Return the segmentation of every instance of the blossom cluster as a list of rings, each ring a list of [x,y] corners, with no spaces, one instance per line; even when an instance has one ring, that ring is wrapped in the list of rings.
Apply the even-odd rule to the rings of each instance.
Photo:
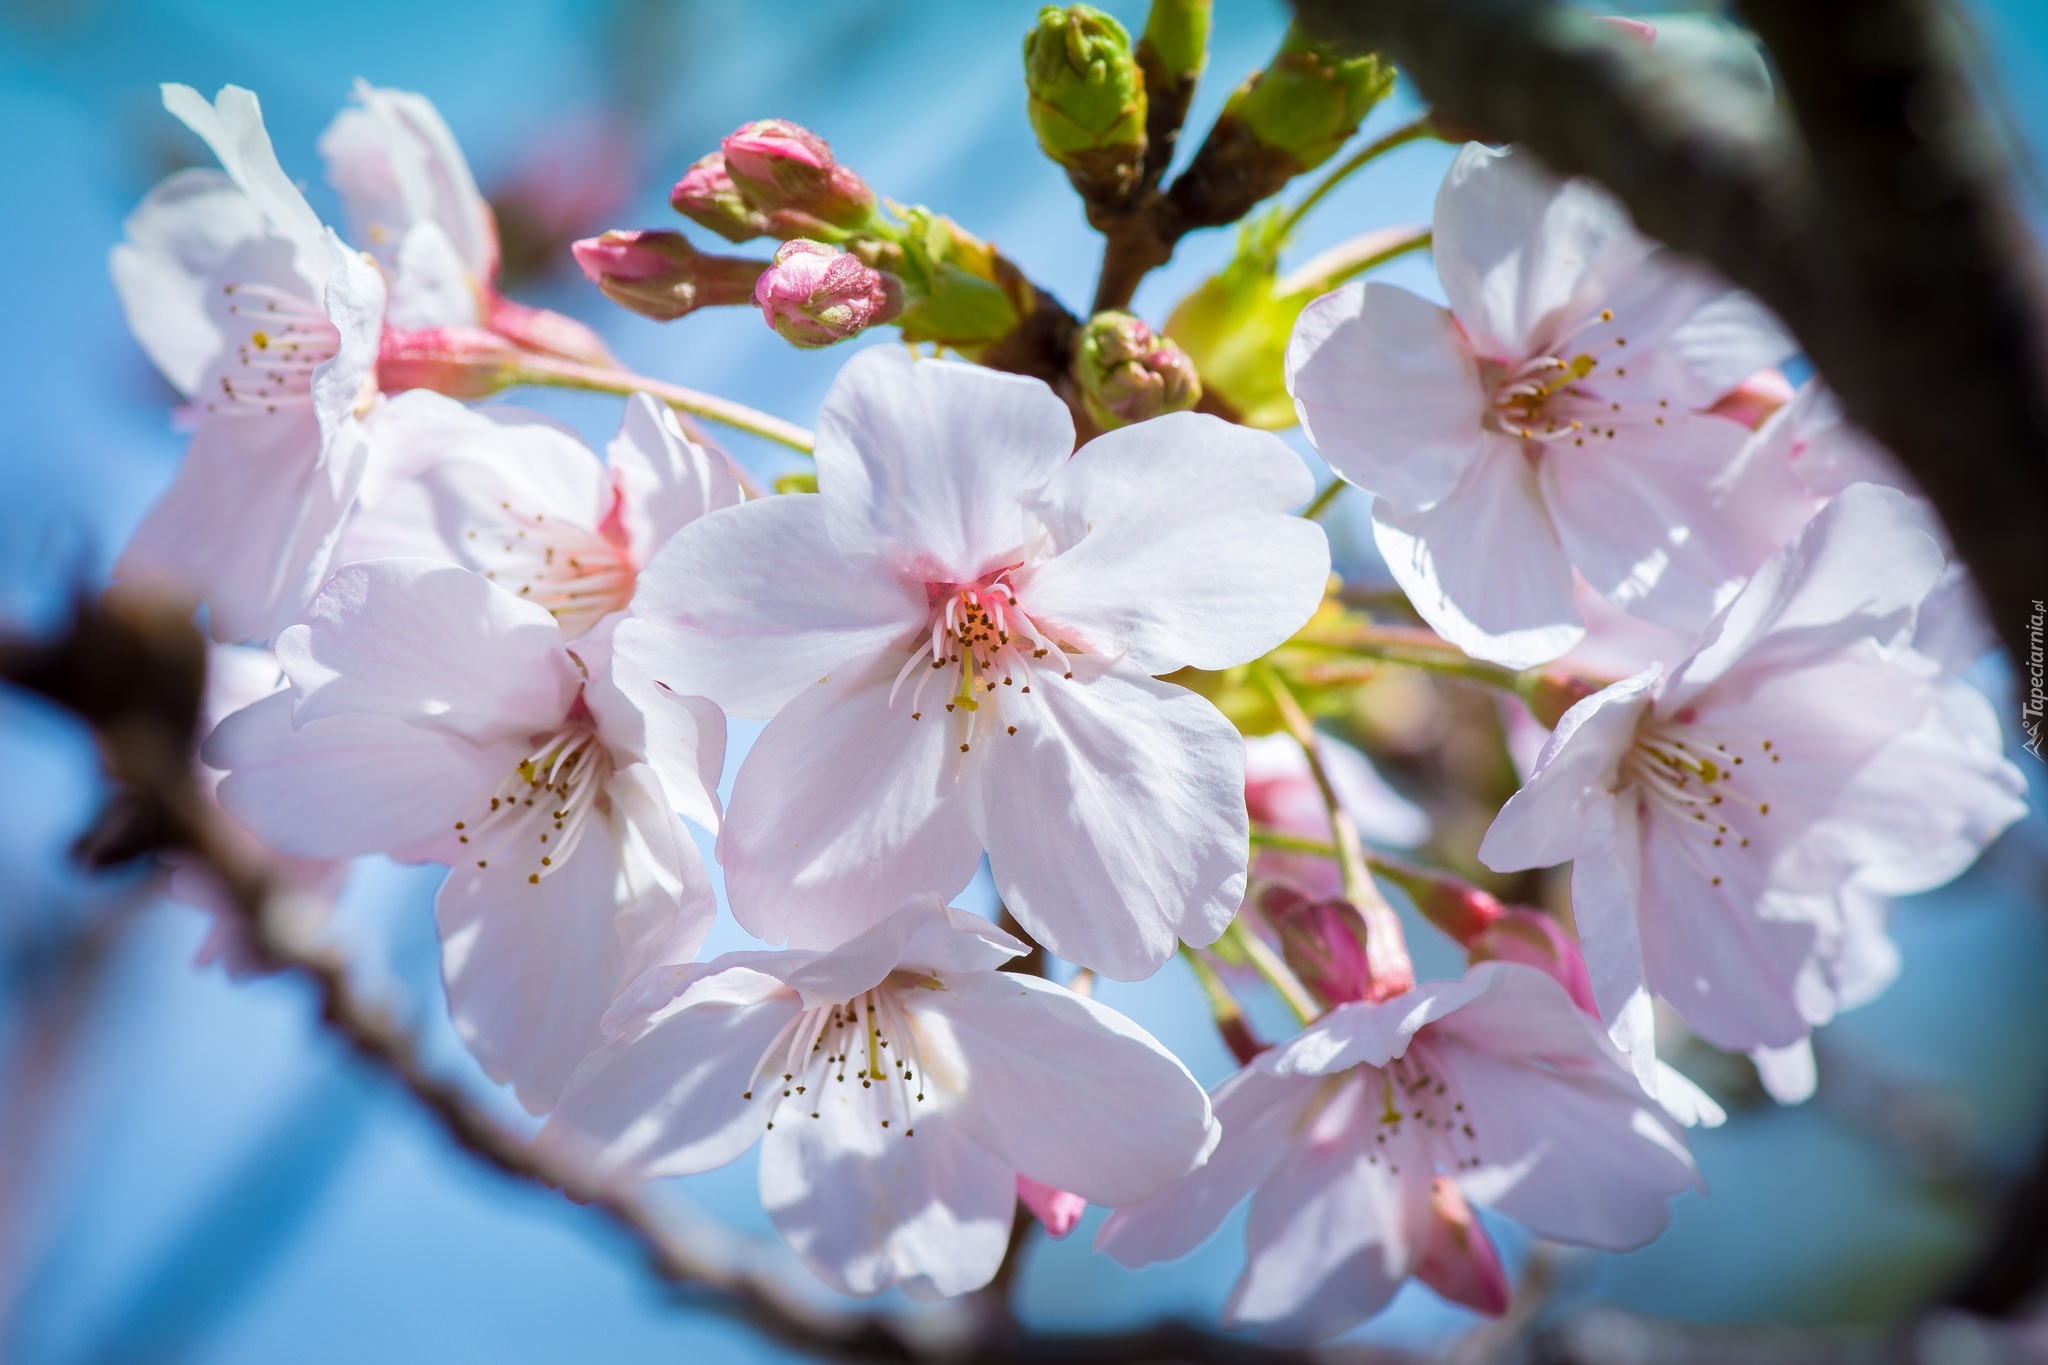
[[[1379,1311],[1409,1277],[1483,1313],[1506,1308],[1509,1281],[1477,1206],[1560,1242],[1622,1250],[1655,1238],[1697,1176],[1684,1130],[1720,1119],[1715,1102],[1656,1054],[1658,1002],[1707,1044],[1751,1056],[1774,1096],[1796,1102],[1814,1087],[1811,1031],[1889,983],[1886,901],[1954,878],[2025,806],[1992,711],[1963,675],[1982,645],[1969,589],[1908,479],[1809,383],[1783,380],[1793,343],[1753,299],[1642,237],[1600,189],[1554,178],[1522,151],[1467,145],[1443,182],[1431,238],[1445,306],[1381,282],[1348,282],[1306,304],[1276,365],[1318,456],[1370,495],[1376,544],[1424,628],[1383,627],[1345,605],[1308,463],[1277,436],[1205,411],[1188,357],[1126,313],[1091,323],[1078,395],[992,365],[1019,307],[983,244],[924,209],[889,209],[809,131],[774,121],[744,127],[676,186],[676,207],[728,240],[781,239],[771,263],[704,257],[679,233],[608,233],[575,251],[607,296],[653,318],[748,301],[797,345],[825,345],[886,322],[956,358],[876,344],[845,362],[818,416],[812,477],[765,495],[649,382],[638,392],[592,330],[499,294],[494,219],[448,129],[424,97],[363,85],[319,142],[348,233],[322,223],[274,154],[253,94],[166,86],[165,102],[220,158],[158,185],[131,218],[112,271],[137,340],[186,399],[187,459],[115,570],[189,595],[217,643],[202,761],[220,805],[300,905],[327,905],[359,855],[446,867],[434,907],[450,1019],[483,1070],[543,1122],[535,1142],[606,1181],[694,1175],[760,1147],[761,1202],[803,1263],[845,1294],[961,1295],[997,1275],[1020,1203],[1057,1236],[1103,1204],[1097,1248],[1132,1266],[1186,1254],[1247,1200],[1246,1264],[1223,1317],[1281,1341],[1327,1338]],[[1497,873],[1571,864],[1569,921],[1391,854],[1432,844],[1429,817],[1309,714],[1373,669],[1429,668],[1504,679],[1540,749],[1476,854]],[[1088,988],[1149,977],[1180,955],[1206,985],[1242,1068],[1207,1093],[1172,1052]],[[623,393],[618,432],[601,457],[564,426],[485,395],[551,381]],[[1417,982],[1386,887],[1465,949],[1461,977]],[[1266,1047],[1227,1004],[1259,972],[1302,1014],[1300,1033]],[[714,839],[730,916],[767,947],[697,960],[720,908],[694,830]],[[1011,930],[952,905],[985,863]],[[721,803],[728,717],[765,722]],[[1033,55],[1037,121],[1069,80]],[[183,866],[173,893],[216,905],[203,867]],[[206,953],[246,967],[225,913]],[[1071,963],[1068,985],[1024,962]]]

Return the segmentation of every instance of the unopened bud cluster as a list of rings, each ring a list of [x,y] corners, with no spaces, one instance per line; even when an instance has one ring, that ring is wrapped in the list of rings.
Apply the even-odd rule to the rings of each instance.
[[[1072,372],[1091,416],[1107,430],[1194,407],[1202,395],[1201,381],[1191,360],[1174,342],[1155,333],[1144,321],[1123,312],[1105,312],[1094,317],[1076,339]]]

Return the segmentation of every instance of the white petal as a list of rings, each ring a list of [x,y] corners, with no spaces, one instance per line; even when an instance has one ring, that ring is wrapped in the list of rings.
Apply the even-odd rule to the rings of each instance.
[[[1628,432],[1625,440],[1580,450],[1560,446],[1544,452],[1538,475],[1559,536],[1574,567],[1614,603],[1675,630],[1700,630],[1763,560],[1799,528],[1811,504],[1800,496],[1790,468],[1742,458],[1748,433],[1736,423],[1710,415],[1678,413],[1654,433]]]
[[[480,745],[386,715],[345,714],[293,728],[291,695],[281,692],[225,719],[206,741],[204,762],[227,772],[218,789],[222,805],[272,849],[302,858],[341,858],[373,853],[420,857],[453,857],[454,823],[465,818],[479,797],[513,770],[526,748],[519,740]]]
[[[928,894],[914,898],[898,911],[825,953],[783,955],[787,964],[768,967],[802,996],[807,1007],[838,1005],[873,988],[899,968],[949,979],[956,973],[985,973],[1029,951],[1026,946],[983,917],[943,905]]]
[[[1251,660],[1278,645],[1309,619],[1322,599],[1329,572],[1329,546],[1320,525],[1290,513],[1313,496],[1313,482],[1301,460],[1274,436],[1196,413],[1178,413],[1119,429],[1093,440],[1053,475],[1044,492],[1049,523],[1079,527],[1079,539],[1017,583],[1027,611],[1105,652],[1122,651],[1139,670],[1156,675],[1187,666],[1218,670]]]
[[[309,282],[325,281],[332,267],[331,253],[325,229],[296,186],[280,166],[264,125],[256,95],[237,86],[223,86],[211,104],[191,87],[167,83],[161,88],[165,107],[202,138],[217,155],[223,168],[279,233],[293,242],[299,275]]]
[[[769,1094],[746,1100],[761,1058],[800,1009],[796,997],[774,978],[740,966],[703,974],[685,993],[678,1009],[589,1055],[575,1072],[537,1142],[542,1149],[566,1153],[596,1170],[646,1178],[692,1174],[716,1168],[738,1157],[763,1134]]]
[[[1644,821],[1638,917],[1646,978],[1653,992],[1670,1002],[1696,1033],[1716,1046],[1731,1051],[1791,1045],[1834,1012],[1820,966],[1840,942],[1839,911],[1831,893],[1794,893],[1772,889],[1761,870],[1734,859],[1719,864],[1719,886],[1702,873],[1689,834],[1664,828],[1666,821],[1654,814]]]
[[[1644,1244],[1669,1221],[1668,1198],[1699,1183],[1692,1162],[1675,1127],[1644,1091],[1605,1036],[1546,974],[1517,964],[1493,963],[1474,970],[1491,976],[1486,991],[1435,1027],[1411,1054],[1447,1071],[1471,1132],[1445,1138],[1453,1155],[1470,1150],[1481,1163],[1457,1178],[1466,1195],[1515,1218],[1545,1237],[1617,1250]]]
[[[347,491],[337,492],[329,473],[317,467],[321,439],[315,422],[302,410],[259,416],[202,413],[185,458],[169,489],[143,520],[114,568],[116,579],[166,581],[206,602],[210,634],[223,643],[269,638],[281,614],[296,616],[310,593],[305,580],[316,571],[347,507]]]
[[[1423,1253],[1429,1233],[1432,1169],[1417,1124],[1396,1124],[1385,1142],[1374,1142],[1373,1081],[1366,1072],[1338,1090],[1295,1142],[1286,1161],[1255,1193],[1246,1229],[1247,1267],[1223,1309],[1225,1327],[1255,1327],[1263,1339],[1303,1345],[1332,1336],[1372,1315],[1390,1301]]]
[[[1432,250],[1450,308],[1482,356],[1519,361],[1551,342],[1557,333],[1596,312],[1601,300],[1651,252],[1654,246],[1635,232],[1624,210],[1602,190],[1586,181],[1559,182],[1528,151],[1497,150],[1473,142],[1462,149],[1447,173],[1436,203]]]
[[[1657,248],[1605,298],[1614,316],[1611,327],[1588,327],[1578,339],[1583,349],[1596,350],[1610,340],[1609,333],[1626,338],[1630,369],[1647,376],[1653,368],[1660,382],[1656,393],[1677,409],[1705,409],[1758,371],[1778,364],[1797,352],[1796,344],[1766,307],[1710,271],[1667,249]],[[1653,350],[1655,365],[1643,364]]]
[[[848,669],[805,691],[780,712],[757,739],[738,773],[720,840],[720,858],[735,919],[757,937],[802,947],[829,947],[882,920],[920,892],[950,896],[966,885],[978,867],[981,843],[969,825],[956,731],[936,702],[916,721],[907,697],[889,704],[898,660],[886,658],[863,669]],[[728,516],[795,497],[735,508]]]
[[[491,1079],[513,1085],[521,1104],[535,1114],[550,1109],[581,1059],[604,1043],[599,1021],[627,978],[622,948],[612,922],[620,878],[620,850],[602,829],[590,830],[555,867],[537,870],[542,848],[532,843],[531,822],[509,822],[464,846],[436,900],[435,913],[443,944],[442,965],[451,1021]]]
[[[975,779],[975,821],[989,854],[992,875],[1012,914],[1050,952],[1119,980],[1143,979],[1174,953],[1177,939],[1205,945],[1222,933],[1242,901],[1249,827],[1243,798],[1243,740],[1204,697],[1120,665],[1097,674],[1081,668],[1071,680],[1041,670],[1030,697],[1006,698],[1005,716],[1018,732],[989,734]]]
[[[1488,399],[1469,345],[1450,313],[1397,286],[1352,282],[1310,304],[1298,320],[1287,351],[1288,386],[1305,431],[1319,453],[1343,478],[1404,508],[1427,508],[1451,492],[1473,462],[1485,457]]]
[[[1273,1049],[1272,1068],[1285,1074],[1329,1076],[1362,1066],[1378,1068],[1404,1055],[1413,1037],[1426,1026],[1453,1013],[1484,989],[1487,977],[1468,974],[1465,978],[1426,981],[1405,993],[1382,1002],[1351,1001],[1341,1004],[1310,1024],[1300,1034]]]
[[[356,106],[342,110],[321,137],[318,145],[330,180],[345,202],[352,234],[388,267],[395,263],[397,249],[415,225],[432,224],[447,243],[453,261],[476,287],[494,282],[498,243],[492,217],[457,142],[430,101],[418,94],[356,82]]]
[[[389,320],[394,327],[417,329],[468,327],[477,325],[482,319],[479,294],[456,246],[437,223],[419,223],[405,231],[391,267],[389,303]]]
[[[1654,1021],[1638,920],[1642,894],[1642,835],[1636,802],[1611,798],[1594,804],[1585,818],[1583,838],[1573,862],[1571,888],[1574,916],[1593,994],[1614,1041],[1628,1055],[1639,1082],[1652,1089],[1660,1085],[1655,1049]]]
[[[619,491],[618,510],[635,562],[644,565],[678,529],[711,511],[741,503],[743,495],[729,459],[686,438],[672,409],[643,392],[629,399],[618,433],[607,448],[609,469]]]
[[[1222,1135],[1206,1163],[1147,1200],[1116,1209],[1099,1229],[1095,1249],[1130,1267],[1181,1258],[1212,1236],[1230,1212],[1287,1160],[1307,1110],[1321,1101],[1322,1079],[1276,1074],[1269,1065],[1256,1060],[1226,1080],[1213,1093],[1214,1114]]]
[[[113,249],[109,266],[131,331],[165,377],[188,398],[199,389],[206,369],[220,354],[225,342],[215,319],[216,296],[224,283],[247,281],[304,289],[291,265],[290,242],[276,235],[253,201],[222,172],[190,168],[171,175],[154,187],[125,222],[126,241]]]
[[[946,979],[941,991],[908,990],[901,997],[914,1018],[947,1030],[966,1072],[966,1089],[952,1118],[959,1128],[1025,1176],[1081,1195],[1091,1203],[1115,1206],[1146,1199],[1199,1164],[1217,1138],[1208,1098],[1183,1065],[1149,1034],[1113,1010],[1042,979],[1014,972],[979,972]]]
[[[1766,1092],[1780,1105],[1797,1105],[1812,1097],[1817,1086],[1817,1068],[1810,1038],[1805,1038],[1784,1047],[1752,1049],[1750,1055]]]
[[[372,456],[357,520],[381,521],[397,517],[425,521],[424,531],[440,544],[437,556],[486,570],[494,559],[474,544],[470,533],[494,529],[512,536],[507,522],[531,520],[537,513],[589,531],[594,536],[615,498],[601,461],[573,432],[538,413],[507,405],[473,408],[432,390],[414,389],[388,399],[371,420]],[[398,501],[414,490],[423,495],[412,501]],[[364,532],[352,525],[351,541]]]
[[[1709,628],[1702,646],[1676,669],[1666,696],[1671,706],[1679,707],[1734,668],[1782,667],[1819,657],[1861,638],[1888,644],[1912,628],[1914,609],[1939,580],[1946,559],[1926,529],[1925,511],[1898,490],[1858,484],[1835,497],[1792,542],[1771,556]]]
[[[809,1268],[836,1291],[869,1296],[895,1285],[914,1298],[931,1299],[969,1292],[988,1283],[1002,1260],[1015,1208],[1015,1172],[956,1129],[942,1112],[919,1115],[912,1136],[899,1127],[881,1128],[874,1099],[884,1092],[832,1085],[818,1099],[820,1119],[793,1113],[765,1135],[760,1166],[760,1197],[772,1221]]]
[[[1577,856],[1588,816],[1598,806],[1611,805],[1615,776],[1647,709],[1661,671],[1655,665],[1578,702],[1565,713],[1540,751],[1527,783],[1504,806],[1483,839],[1478,858],[1495,871],[1512,871],[1556,865]]]
[[[1042,382],[957,362],[913,360],[902,347],[886,345],[864,349],[843,367],[819,414],[816,458],[820,491],[834,539],[848,553],[878,552],[893,568],[927,581],[970,583],[989,570],[1016,562],[1028,534],[1021,501],[1044,484],[1073,451],[1074,430],[1067,406]]]
[[[1487,454],[1471,463],[1461,484],[1426,511],[1411,511],[1380,502],[1374,509],[1375,540],[1392,574],[1422,617],[1445,638],[1476,657],[1515,667],[1528,667],[1562,655],[1585,634],[1572,596],[1572,571],[1542,498],[1534,472],[1515,441],[1493,436]]]
[[[1965,870],[1994,838],[2026,813],[2024,775],[2003,756],[1998,720],[1987,698],[1963,681],[1936,684],[1933,701],[1920,725],[1904,730],[1850,777],[1832,799],[1822,827],[1811,832],[1813,842],[1825,842],[1830,857],[1854,863],[1861,885],[1892,895],[1912,894],[1942,886]],[[1905,692],[1915,681],[1896,674],[1880,686]]]
[[[322,433],[322,457],[330,459],[346,428],[354,428],[367,396],[376,392],[376,371],[386,303],[386,287],[382,276],[368,260],[350,251],[331,230],[326,234],[336,266],[322,284],[320,297],[325,314],[340,335],[337,353],[315,369],[311,382],[312,397]]]
[[[619,649],[647,675],[682,695],[705,696],[736,716],[765,719],[836,668],[855,667],[919,629],[927,617],[922,584],[906,585],[871,562],[849,559],[836,549],[826,529],[827,511],[820,496],[790,495],[758,500],[720,510],[687,525],[642,570],[631,610],[636,621],[619,633]]]
[[[706,699],[676,695],[615,655],[612,624],[602,624],[573,643],[571,652],[588,673],[582,696],[598,723],[600,737],[613,752],[648,765],[659,779],[664,805],[714,833],[721,822],[716,789],[724,766],[726,731],[723,713]]]
[[[559,628],[545,609],[516,597],[469,570],[420,559],[384,559],[346,566],[332,577],[313,602],[308,621],[278,637],[278,660],[296,684],[299,723],[350,712],[399,716],[479,743],[558,727],[581,685],[581,675],[562,644]]]

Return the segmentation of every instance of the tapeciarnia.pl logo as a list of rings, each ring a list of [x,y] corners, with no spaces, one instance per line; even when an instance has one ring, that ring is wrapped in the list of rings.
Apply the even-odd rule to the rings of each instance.
[[[2048,673],[2048,664],[2044,664],[2044,618],[2048,618],[2048,609],[2041,600],[2036,599],[2029,623],[2029,652],[2025,662],[2028,676],[2028,693],[2022,709],[2022,727],[2027,737],[2023,748],[2038,760],[2042,759],[2043,724],[2044,710],[2048,710],[2048,688],[2044,688],[2044,673]]]

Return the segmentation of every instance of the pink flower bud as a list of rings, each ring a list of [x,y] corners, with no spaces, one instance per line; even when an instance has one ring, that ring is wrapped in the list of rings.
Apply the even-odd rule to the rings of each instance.
[[[722,147],[726,173],[750,207],[771,214],[786,209],[836,228],[857,228],[869,219],[876,196],[858,175],[837,163],[826,141],[799,125],[785,120],[771,119],[747,123],[726,138]]]
[[[1598,686],[1587,679],[1566,672],[1554,671],[1539,675],[1523,696],[1532,717],[1546,729],[1555,728],[1563,716],[1571,707],[1600,690]]]
[[[1719,399],[1708,409],[1710,413],[1736,421],[1753,430],[1760,428],[1769,417],[1792,400],[1796,391],[1783,374],[1773,366],[1759,371],[1746,379],[1733,390]]]
[[[1043,1184],[1020,1174],[1016,1179],[1017,1197],[1041,1223],[1052,1238],[1059,1239],[1071,1232],[1080,1220],[1087,1206],[1087,1201],[1078,1195]]]
[[[768,234],[766,216],[748,203],[728,172],[723,152],[713,152],[694,163],[671,191],[670,203],[675,210],[699,225],[733,242],[745,242]]]
[[[519,382],[523,355],[510,341],[492,331],[473,327],[403,329],[387,327],[381,335],[377,371],[377,385],[385,394],[423,387],[463,400],[486,397]]]
[[[1646,21],[1618,16],[1601,16],[1601,21],[1625,35],[1636,40],[1645,48],[1653,47],[1656,36],[1656,30],[1653,24]]]
[[[1409,868],[1405,868],[1395,879],[1424,917],[1445,933],[1462,944],[1468,944],[1507,912],[1497,897],[1456,877],[1424,868]]]
[[[1496,1318],[1506,1311],[1510,1301],[1510,1287],[1497,1251],[1482,1224],[1475,1217],[1455,1183],[1439,1175],[1433,1179],[1430,1230],[1414,1274],[1447,1300]]]
[[[1283,957],[1305,987],[1326,1007],[1375,997],[1376,993],[1366,942],[1366,924],[1354,905],[1340,898],[1314,898],[1283,882],[1263,886],[1257,893],[1257,908],[1278,936]]]
[[[580,268],[609,298],[632,311],[659,321],[671,321],[702,307],[745,304],[751,299],[756,281],[768,267],[764,262],[699,253],[680,232],[616,230],[572,244],[572,252]]]
[[[1559,983],[1581,1011],[1598,1019],[1599,1014],[1581,949],[1552,917],[1538,910],[1519,906],[1504,908],[1492,922],[1465,943],[1472,961],[1498,960],[1525,964],[1543,971]]]
[[[772,266],[760,274],[752,298],[773,330],[796,345],[808,347],[826,346],[857,334],[870,326],[887,321],[901,311],[901,288],[894,279],[870,267],[850,253],[819,243],[801,239],[784,244],[777,252]]]

